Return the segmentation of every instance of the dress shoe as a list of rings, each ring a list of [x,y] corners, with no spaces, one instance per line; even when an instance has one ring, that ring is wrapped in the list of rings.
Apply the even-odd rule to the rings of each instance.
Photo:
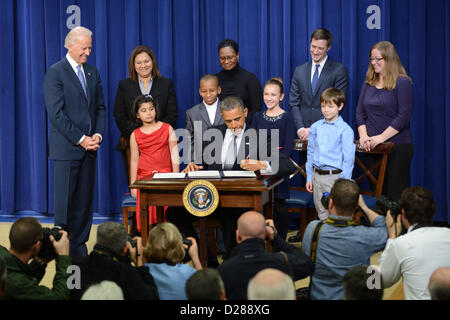
[[[288,242],[301,242],[301,238],[300,231],[296,234],[297,235],[291,236],[288,238]]]

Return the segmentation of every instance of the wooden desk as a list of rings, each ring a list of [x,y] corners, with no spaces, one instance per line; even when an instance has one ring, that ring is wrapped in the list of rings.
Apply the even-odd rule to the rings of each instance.
[[[264,176],[259,179],[255,178],[235,178],[205,179],[212,183],[217,189],[219,193],[219,207],[232,208],[249,208],[262,213],[265,206],[266,208],[266,219],[273,219],[273,210],[274,188],[284,180],[276,176]],[[141,228],[142,242],[145,247],[148,236],[149,229],[148,222],[148,205],[156,206],[157,218],[158,223],[163,222],[163,214],[164,206],[173,206],[184,207],[182,197],[185,186],[196,179],[163,179],[153,180],[152,176],[148,176],[130,185],[130,188],[140,188],[140,202]],[[206,225],[205,218],[199,218],[200,226],[200,259],[204,267],[207,267],[206,248]]]

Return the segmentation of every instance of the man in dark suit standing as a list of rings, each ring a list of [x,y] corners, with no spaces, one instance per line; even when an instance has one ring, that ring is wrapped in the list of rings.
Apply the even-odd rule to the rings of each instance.
[[[84,27],[76,27],[67,34],[65,41],[65,47],[69,50],[64,58],[50,67],[47,71],[44,82],[44,89],[45,101],[50,122],[49,145],[49,157],[54,160],[54,200],[55,224],[67,228],[70,238],[70,255],[87,255],[86,243],[88,239],[92,223],[92,209],[94,194],[95,160],[104,132],[106,115],[100,75],[95,67],[86,63],[92,49],[92,32]]]
[[[310,51],[312,60],[301,65],[296,68],[291,83],[289,102],[296,127],[298,137],[305,141],[308,137],[310,126],[315,122],[323,117],[321,111],[320,96],[323,91],[331,87],[341,89],[347,97],[348,79],[348,71],[345,66],[331,59],[326,53],[331,49],[332,40],[332,36],[330,32],[323,27],[314,31],[311,36],[310,45]]]

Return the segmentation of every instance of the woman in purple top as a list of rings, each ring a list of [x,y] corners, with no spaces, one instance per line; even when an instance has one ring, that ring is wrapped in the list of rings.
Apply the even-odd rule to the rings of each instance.
[[[356,111],[356,120],[361,146],[368,151],[374,148],[379,144],[385,142],[391,142],[395,144],[389,157],[383,188],[383,194],[395,200],[399,200],[402,191],[409,186],[410,170],[410,164],[413,153],[413,147],[410,126],[410,121],[413,111],[414,97],[411,80],[408,76],[392,43],[384,40],[373,45],[369,54],[370,61],[365,82],[362,87]],[[367,162],[375,161],[372,159]]]

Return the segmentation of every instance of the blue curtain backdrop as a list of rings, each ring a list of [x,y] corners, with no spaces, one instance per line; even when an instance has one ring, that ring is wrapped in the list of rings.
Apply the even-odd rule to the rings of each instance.
[[[127,60],[135,45],[146,44],[154,50],[163,75],[174,80],[179,106],[178,127],[184,127],[184,111],[200,101],[198,93],[198,80],[203,74],[219,72],[217,45],[223,38],[233,38],[240,43],[240,65],[257,75],[262,84],[272,76],[282,76],[288,93],[294,68],[309,59],[309,36],[316,27],[326,27],[333,33],[334,41],[329,55],[349,67],[350,83],[348,100],[343,112],[344,119],[354,127],[355,108],[361,86],[367,69],[369,48],[377,41],[388,40],[394,43],[407,70],[414,82],[415,104],[412,126],[415,150],[412,167],[412,184],[431,188],[438,207],[436,221],[449,221],[450,176],[450,127],[445,125],[450,119],[450,14],[450,3],[444,0],[160,0],[0,0],[0,34],[2,41],[0,53],[0,103],[1,107],[0,128],[0,217],[16,217],[24,211],[30,211],[49,216],[53,214],[53,163],[47,159],[47,137],[48,123],[43,95],[43,80],[46,69],[65,55],[64,38],[71,27],[79,23],[93,31],[93,51],[88,62],[97,66],[102,77],[106,105],[109,111],[106,131],[98,159],[94,209],[97,217],[108,219],[120,211],[120,199],[127,187],[120,156],[114,149],[119,133],[112,115],[113,104],[118,81],[127,77]]]

